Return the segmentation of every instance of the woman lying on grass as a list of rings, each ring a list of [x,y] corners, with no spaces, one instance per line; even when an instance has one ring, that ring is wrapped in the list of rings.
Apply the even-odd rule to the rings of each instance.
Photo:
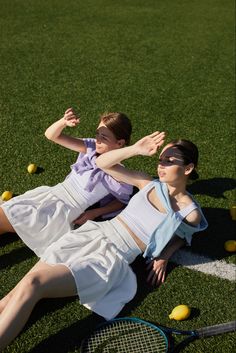
[[[119,162],[136,155],[152,156],[163,143],[165,134],[156,132],[143,138],[132,146],[107,152],[97,158],[96,162],[98,167],[102,169],[120,182],[132,184],[141,189],[131,200],[126,208],[116,217],[109,221],[100,222],[88,221],[78,229],[70,231],[46,249],[40,260],[23,278],[10,293],[0,301],[0,350],[8,345],[23,328],[37,302],[43,298],[51,298],[66,297],[78,295],[81,304],[107,319],[115,317],[127,302],[133,298],[136,292],[136,277],[130,266],[137,256],[142,253],[151,260],[149,278],[152,283],[158,285],[164,281],[167,262],[171,255],[185,243],[190,244],[192,234],[206,228],[207,224],[200,207],[186,191],[187,180],[196,173],[195,169],[197,165],[198,153],[197,147],[189,141],[184,140],[174,141],[168,144],[163,150],[159,158],[158,171],[159,180],[154,180],[149,176],[141,172],[127,170]]]
[[[62,132],[65,127],[76,127],[79,123],[79,119],[70,107],[61,119],[52,124],[45,132],[46,137],[54,142],[74,151],[81,152],[75,164],[71,166],[71,172],[63,182],[52,187],[48,186],[42,186],[27,192],[6,202],[0,206],[0,234],[8,232],[16,232],[27,246],[29,247],[40,257],[48,246],[57,240],[65,233],[73,228],[73,223],[81,225],[87,221],[121,210],[128,202],[133,190],[132,186],[119,182],[99,169],[95,164],[97,156],[111,150],[123,147],[129,143],[132,127],[129,119],[124,113],[106,113],[101,116],[96,132],[96,139],[89,138],[83,139],[63,134]],[[101,208],[85,210],[96,203],[101,200]]]

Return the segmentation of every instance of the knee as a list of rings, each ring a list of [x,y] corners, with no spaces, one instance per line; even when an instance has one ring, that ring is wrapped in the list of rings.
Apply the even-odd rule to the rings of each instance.
[[[40,294],[40,286],[41,284],[40,277],[37,273],[33,273],[33,272],[25,276],[21,283],[19,287],[18,294],[19,298],[23,299],[21,300],[26,300],[30,299],[34,297],[35,298],[39,296]]]

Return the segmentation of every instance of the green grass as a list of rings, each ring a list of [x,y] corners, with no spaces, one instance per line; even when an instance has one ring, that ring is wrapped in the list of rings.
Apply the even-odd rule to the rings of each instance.
[[[191,139],[200,147],[199,172],[201,179],[190,186],[190,190],[202,205],[209,222],[209,228],[194,239],[192,251],[229,262],[236,263],[235,256],[225,252],[223,246],[225,240],[235,237],[235,223],[230,218],[229,207],[236,202],[235,187],[235,151],[234,12],[234,2],[230,0],[145,0],[90,0],[84,1],[76,0],[0,0],[0,133],[1,145],[0,162],[1,168],[0,193],[9,188],[16,195],[40,185],[53,185],[63,180],[76,157],[75,153],[50,143],[44,137],[44,130],[71,105],[81,112],[81,124],[77,130],[68,129],[68,133],[80,136],[93,136],[99,114],[105,111],[125,111],[132,120],[134,128],[133,141],[157,129],[166,130],[169,139],[181,137]],[[137,296],[121,314],[135,316],[165,325],[189,329],[235,319],[235,287],[233,283],[178,267],[171,267],[166,283],[157,290],[146,286],[142,260],[138,260],[134,266],[140,284]],[[4,352],[78,352],[81,338],[101,320],[79,304],[77,299],[44,300],[37,305],[24,331]],[[38,259],[31,253],[16,236],[6,235],[0,239],[0,297],[7,293]],[[225,335],[194,342],[186,348],[184,352],[231,353],[235,346],[235,334]],[[181,303],[188,303],[194,310],[189,320],[181,322],[169,321],[168,315],[172,308]],[[128,167],[140,168],[154,175],[157,162],[155,158],[135,158],[127,162]],[[26,169],[29,162],[36,163],[42,170],[40,174],[29,175]]]

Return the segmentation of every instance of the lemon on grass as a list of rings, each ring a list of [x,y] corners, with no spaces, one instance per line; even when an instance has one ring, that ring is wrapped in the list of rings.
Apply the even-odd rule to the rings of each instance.
[[[36,172],[37,170],[37,165],[32,163],[28,165],[27,169],[28,173],[32,174]]]
[[[225,242],[224,245],[225,250],[229,252],[235,252],[236,250],[236,240],[229,240]]]
[[[4,191],[1,196],[1,197],[3,201],[7,201],[11,199],[13,197],[13,193],[10,191]]]
[[[172,311],[170,315],[169,313],[169,318],[175,320],[179,321],[187,319],[190,315],[191,311],[190,307],[186,305],[177,305]]]

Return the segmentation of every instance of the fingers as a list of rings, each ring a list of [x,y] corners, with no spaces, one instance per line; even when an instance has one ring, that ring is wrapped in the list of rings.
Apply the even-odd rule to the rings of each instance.
[[[164,143],[165,133],[163,132],[159,133],[158,131],[150,135],[146,136],[138,141],[137,140],[136,147],[138,148],[138,152],[140,155],[151,156],[155,154],[160,146]]]
[[[153,270],[149,272],[149,274],[147,278],[147,282],[149,283],[153,286],[159,286],[164,283],[165,279],[165,271],[163,272],[162,270],[156,271]]]
[[[68,108],[65,112],[65,114],[67,114],[71,112],[73,112],[73,108],[69,107],[71,108]]]
[[[78,116],[74,113],[73,108],[68,108],[65,113],[64,115],[64,119],[66,122],[67,126],[73,127],[79,124],[80,120]]]
[[[150,135],[149,136],[155,145],[157,150],[161,145],[163,145],[165,138],[165,132],[161,132],[157,131],[155,132]]]
[[[166,267],[167,263],[166,262],[153,260],[154,261],[152,261],[148,263],[146,268],[149,273],[147,278],[147,282],[151,284],[153,286],[159,286],[163,283],[164,283],[166,275]]]
[[[77,116],[73,109],[74,108],[69,108],[65,111],[64,116],[68,118],[74,117],[72,118],[77,118],[78,120],[79,116]]]
[[[149,135],[150,137],[155,139],[156,138],[161,138],[165,137],[165,132],[156,131]]]
[[[163,143],[165,138],[165,132],[162,132],[158,134],[152,137],[152,138],[155,143],[160,145],[160,143]]]

